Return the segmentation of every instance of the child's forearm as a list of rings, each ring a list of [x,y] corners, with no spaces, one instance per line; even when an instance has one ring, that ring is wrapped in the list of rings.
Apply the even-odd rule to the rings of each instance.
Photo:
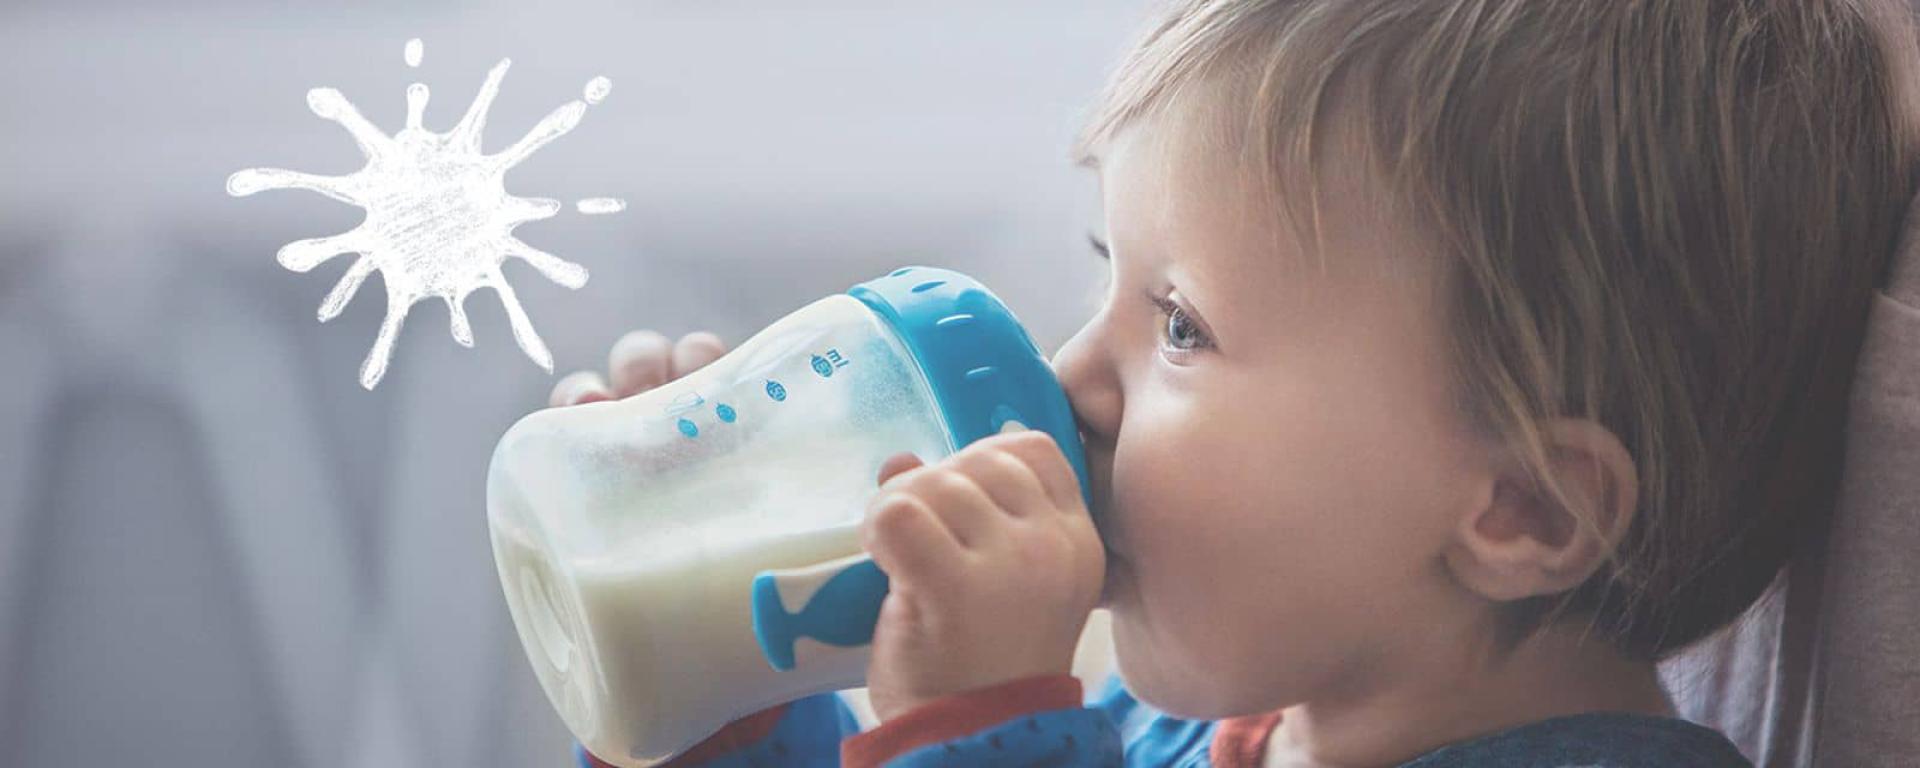
[[[942,698],[915,708],[870,731],[847,738],[841,749],[841,764],[847,768],[921,768],[925,766],[990,766],[1016,768],[1020,766],[1121,766],[1122,752],[1119,735],[1105,712],[1081,707],[1081,682],[1069,675],[1027,678]]]

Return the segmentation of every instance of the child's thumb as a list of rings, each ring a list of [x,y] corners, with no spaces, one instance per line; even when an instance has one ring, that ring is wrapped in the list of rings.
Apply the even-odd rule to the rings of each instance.
[[[879,471],[876,484],[883,485],[895,476],[925,464],[917,455],[910,453],[900,453],[890,457],[884,462]]]

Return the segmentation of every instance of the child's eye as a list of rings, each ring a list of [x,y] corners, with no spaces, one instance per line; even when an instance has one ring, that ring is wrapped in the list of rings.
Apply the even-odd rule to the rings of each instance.
[[[1163,333],[1170,348],[1183,352],[1189,352],[1211,347],[1211,340],[1178,304],[1167,298],[1161,297],[1152,297],[1152,301],[1166,320]]]
[[[1161,316],[1166,319],[1161,331],[1172,350],[1183,353],[1193,352],[1211,347],[1212,342],[1205,332],[1176,302],[1169,298],[1150,294],[1146,297],[1157,307]],[[1087,237],[1089,244],[1098,256],[1104,260],[1111,261],[1111,249],[1108,243],[1090,232]]]

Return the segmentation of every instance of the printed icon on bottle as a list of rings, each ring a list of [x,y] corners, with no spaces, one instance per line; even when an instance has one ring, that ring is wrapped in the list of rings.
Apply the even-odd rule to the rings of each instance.
[[[811,365],[814,371],[824,378],[830,377],[836,368],[845,367],[851,363],[838,352],[837,348],[830,348],[826,352],[824,357],[816,354],[811,359]]]
[[[787,394],[785,387],[777,381],[769,379],[766,383],[765,390],[768,397],[777,402],[786,400]]]
[[[715,409],[716,414],[721,421],[727,423],[731,423],[735,421],[737,417],[736,410],[729,405],[723,403],[717,405]]]

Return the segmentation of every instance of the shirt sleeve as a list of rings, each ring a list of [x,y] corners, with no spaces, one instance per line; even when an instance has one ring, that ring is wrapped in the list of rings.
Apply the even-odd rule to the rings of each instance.
[[[806,768],[838,768],[842,738],[859,731],[858,720],[837,694],[823,693],[764,710],[732,722],[696,746],[665,764],[662,768],[743,768],[772,765]],[[613,768],[609,764],[576,746],[576,756],[580,768]]]
[[[1082,684],[1069,674],[1022,679],[950,696],[920,706],[869,731],[847,739],[841,746],[841,764],[847,768],[923,768],[933,766],[1058,766],[1062,768],[1122,766],[1120,736],[1103,710],[1081,707]]]

